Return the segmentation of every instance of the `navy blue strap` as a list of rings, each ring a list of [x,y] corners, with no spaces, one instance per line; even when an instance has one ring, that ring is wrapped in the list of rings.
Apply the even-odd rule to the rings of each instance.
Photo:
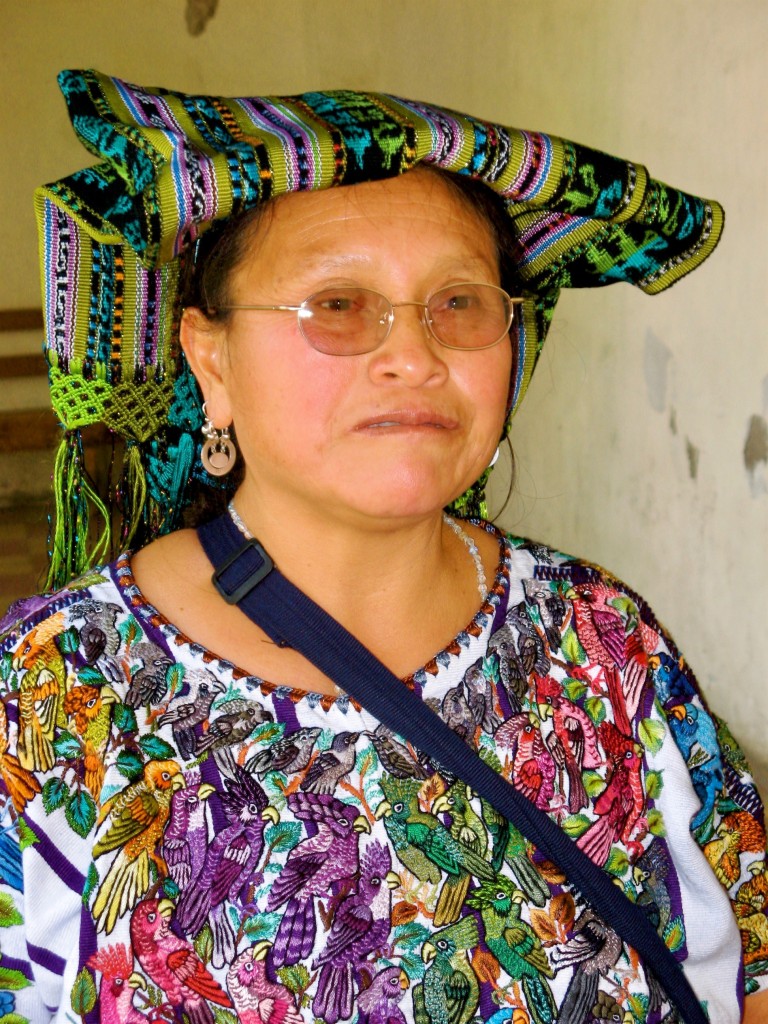
[[[273,565],[266,552],[257,541],[246,541],[228,514],[198,529],[200,541],[215,569],[213,582],[226,601],[236,605],[276,643],[292,647],[338,684],[379,721],[455,774],[486,800],[552,861],[612,928],[641,955],[645,964],[651,968],[686,1024],[707,1024],[707,1018],[683,971],[641,907],[633,904],[605,872],[593,863],[555,823],[487,764],[415,694],[339,623],[290,582]]]

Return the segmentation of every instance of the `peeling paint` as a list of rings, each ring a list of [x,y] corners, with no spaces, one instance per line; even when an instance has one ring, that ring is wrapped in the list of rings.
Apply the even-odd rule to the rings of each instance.
[[[186,4],[185,19],[188,31],[191,36],[198,36],[203,33],[209,20],[212,18],[216,11],[218,4],[218,0],[187,0]]]
[[[762,416],[755,414],[750,419],[743,452],[744,463],[750,478],[750,486],[754,497],[768,492],[768,439],[768,421]]]
[[[667,400],[669,365],[672,358],[672,354],[668,347],[651,330],[647,330],[645,339],[644,358],[644,371],[646,386],[649,402],[652,408],[659,412],[664,411]]]
[[[689,476],[694,482],[697,478],[700,452],[698,448],[691,442],[689,438],[686,438],[686,452],[688,463]]]

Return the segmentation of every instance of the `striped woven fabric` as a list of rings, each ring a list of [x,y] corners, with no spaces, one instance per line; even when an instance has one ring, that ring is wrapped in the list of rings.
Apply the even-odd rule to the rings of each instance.
[[[514,258],[526,301],[517,333],[518,355],[510,384],[510,415],[517,409],[529,383],[560,289],[626,281],[651,294],[661,291],[700,264],[717,244],[724,222],[721,207],[653,180],[644,167],[552,136],[504,127],[431,105],[379,94],[344,91],[307,93],[289,97],[215,98],[135,86],[93,71],[65,71],[58,77],[77,136],[101,162],[36,191],[36,205],[41,243],[46,344],[54,409],[67,431],[68,472],[78,472],[77,430],[101,421],[127,441],[133,493],[126,502],[155,535],[177,526],[194,457],[193,433],[201,423],[196,388],[178,346],[178,267],[195,241],[214,224],[276,196],[396,176],[423,162],[480,180],[504,199],[515,239]],[[63,578],[90,559],[65,553]],[[477,491],[457,506],[463,512],[481,510]]]

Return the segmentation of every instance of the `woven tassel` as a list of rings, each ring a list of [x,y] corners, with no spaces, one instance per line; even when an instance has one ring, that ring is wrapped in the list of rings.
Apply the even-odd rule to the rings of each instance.
[[[145,470],[140,449],[136,444],[129,441],[126,446],[124,468],[124,493],[130,497],[130,504],[123,508],[123,523],[121,535],[121,548],[128,548],[142,523],[147,495],[147,484]]]
[[[46,590],[59,589],[89,568],[106,560],[110,548],[111,530],[108,510],[90,482],[85,467],[82,439],[79,431],[71,431],[63,437],[56,454],[53,473],[54,516],[49,539],[49,570],[46,582]],[[102,523],[101,533],[92,545],[90,542],[92,512],[96,512]]]

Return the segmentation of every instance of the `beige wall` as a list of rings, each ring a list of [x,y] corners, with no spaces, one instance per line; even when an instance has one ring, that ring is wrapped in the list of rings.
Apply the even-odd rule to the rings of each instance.
[[[53,76],[62,67],[90,66],[143,83],[222,92],[287,92],[345,86],[379,89],[439,102],[508,123],[558,133],[643,161],[660,178],[723,201],[728,214],[726,236],[717,254],[692,278],[655,300],[621,287],[566,296],[513,438],[518,460],[518,490],[503,520],[507,525],[608,565],[644,594],[686,652],[716,709],[727,716],[768,782],[768,693],[764,667],[768,620],[768,445],[762,432],[768,415],[766,114],[768,6],[761,0],[488,0],[222,0],[203,34],[192,38],[184,23],[184,0],[36,0],[5,5],[0,47],[0,81],[4,98],[4,141],[0,158],[0,209],[4,248],[0,309],[38,302],[35,246],[30,197],[34,185],[81,167],[84,157],[71,134]]]

